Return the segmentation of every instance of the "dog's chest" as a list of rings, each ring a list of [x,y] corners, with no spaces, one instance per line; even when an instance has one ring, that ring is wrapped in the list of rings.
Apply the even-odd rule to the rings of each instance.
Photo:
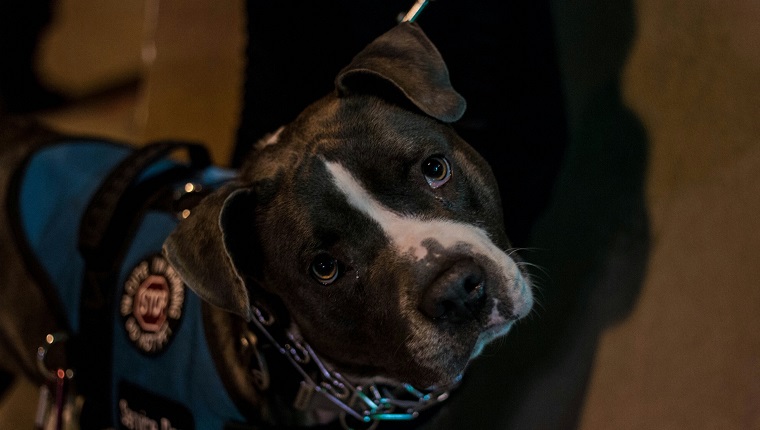
[[[216,369],[205,337],[200,299],[184,285],[174,270],[161,255],[161,246],[178,221],[177,213],[151,208],[141,211],[136,227],[127,244],[114,282],[110,316],[102,323],[111,325],[111,342],[102,346],[105,357],[112,356],[106,383],[110,391],[113,425],[117,428],[141,428],[154,422],[158,428],[222,428],[225,422],[244,420],[227,394]],[[51,312],[62,312],[71,333],[80,333],[80,299],[87,265],[77,248],[81,219],[93,195],[111,170],[131,153],[131,148],[101,142],[75,141],[45,147],[35,153],[18,175],[17,192],[18,227],[27,252],[27,260],[37,262],[38,281],[58,303],[51,307]],[[231,172],[208,167],[180,186],[190,183],[195,187],[211,187],[231,177]],[[172,166],[171,162],[161,161],[142,174],[141,180],[147,180]],[[113,354],[106,354],[109,347]]]

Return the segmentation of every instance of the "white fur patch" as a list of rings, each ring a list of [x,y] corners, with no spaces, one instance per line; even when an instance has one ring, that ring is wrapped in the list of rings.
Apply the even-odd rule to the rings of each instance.
[[[507,320],[499,313],[498,309],[499,299],[495,298],[493,300],[493,306],[487,323],[487,327],[490,327],[500,325],[507,323]]]
[[[514,261],[495,245],[483,229],[468,224],[440,219],[420,219],[413,216],[402,216],[388,209],[370,195],[349,171],[336,162],[325,161],[325,166],[332,176],[336,186],[346,197],[349,204],[378,223],[388,238],[400,253],[412,256],[419,261],[427,256],[428,250],[424,243],[432,239],[447,249],[459,245],[467,245],[471,254],[483,256],[491,261],[498,270],[503,285],[509,285],[508,296],[513,303],[515,316],[522,316],[529,311],[532,304],[532,296]],[[498,313],[496,302],[490,319],[494,320],[505,318]]]
[[[258,143],[259,149],[278,143],[280,135],[284,129],[283,125],[274,132],[268,135]]]

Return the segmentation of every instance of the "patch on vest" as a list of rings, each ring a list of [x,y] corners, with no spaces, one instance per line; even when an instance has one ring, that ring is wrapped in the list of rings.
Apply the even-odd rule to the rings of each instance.
[[[139,350],[147,354],[156,354],[163,351],[172,338],[178,327],[183,309],[185,291],[183,282],[174,269],[162,255],[157,254],[147,258],[139,263],[132,271],[125,283],[120,305],[120,313],[123,319],[123,325],[130,340]]]
[[[145,390],[135,385],[122,381],[118,384],[118,409],[120,429],[125,430],[193,430],[195,426],[192,414],[188,408],[183,405]]]

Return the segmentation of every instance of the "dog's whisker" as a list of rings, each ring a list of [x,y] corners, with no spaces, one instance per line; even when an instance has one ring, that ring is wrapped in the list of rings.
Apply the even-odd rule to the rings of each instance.
[[[527,268],[528,274],[533,278],[538,277],[533,272],[534,270],[528,270],[530,269],[534,269],[537,271],[551,280],[550,274],[542,267],[536,264],[525,261],[516,261],[516,266],[523,268]]]
[[[544,251],[546,250],[542,248],[532,247],[512,247],[506,250],[507,255],[511,256],[518,252],[521,253],[526,252],[535,252]]]
[[[406,345],[409,340],[413,337],[413,333],[409,333],[404,340],[400,342],[394,350],[392,356],[396,357],[398,353],[404,345]]]

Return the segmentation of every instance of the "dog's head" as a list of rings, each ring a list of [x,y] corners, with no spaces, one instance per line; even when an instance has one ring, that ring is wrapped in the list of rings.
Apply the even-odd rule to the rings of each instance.
[[[450,85],[447,69],[437,50],[415,24],[401,24],[369,45],[336,78],[336,92],[311,105],[295,121],[258,144],[235,182],[207,197],[166,241],[165,252],[190,289],[212,304],[250,320],[253,302],[279,301],[312,349],[343,373],[360,377],[384,377],[421,386],[451,383],[485,344],[506,332],[514,321],[528,313],[532,303],[530,285],[513,258],[505,235],[497,186],[487,163],[448,125],[463,116],[465,101]]]

